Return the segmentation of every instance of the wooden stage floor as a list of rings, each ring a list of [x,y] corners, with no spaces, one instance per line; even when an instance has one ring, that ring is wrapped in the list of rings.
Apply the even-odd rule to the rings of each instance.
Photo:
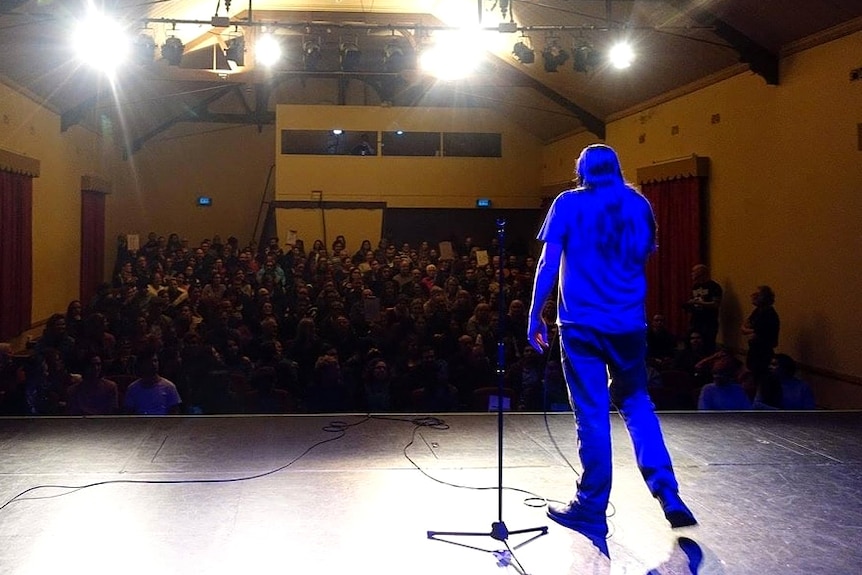
[[[361,574],[392,575],[524,573],[532,575],[583,574],[672,574],[693,572],[677,538],[688,537],[702,556],[695,573],[737,575],[856,574],[862,563],[862,419],[858,412],[753,412],[745,413],[664,413],[660,415],[685,498],[701,525],[672,532],[638,474],[622,421],[613,414],[615,469],[607,559],[581,535],[552,523],[544,516],[543,499],[569,500],[577,477],[565,460],[576,462],[571,413],[505,415],[503,497],[497,498],[497,414],[441,414],[446,426],[432,426],[427,416],[411,424],[412,416],[327,416],[0,419],[0,506],[27,489],[48,485],[24,494],[0,510],[0,574],[30,575],[61,574]],[[511,534],[505,542],[488,536],[501,511],[508,531],[547,526],[547,534],[535,536]],[[481,535],[449,537],[455,544],[427,538],[428,531],[473,532]]]

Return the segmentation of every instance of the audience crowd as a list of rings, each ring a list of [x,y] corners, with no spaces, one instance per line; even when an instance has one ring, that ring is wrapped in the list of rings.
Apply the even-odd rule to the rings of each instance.
[[[416,246],[381,240],[375,248],[367,239],[353,252],[340,235],[328,247],[319,239],[308,250],[301,239],[288,246],[271,237],[264,246],[240,246],[236,238],[205,240],[193,248],[176,234],[165,237],[151,233],[139,250],[130,249],[121,235],[112,282],[101,285],[90,302],[71,301],[65,313],[51,315],[22,367],[9,362],[8,350],[0,349],[0,415],[184,414],[487,411],[498,386],[497,359],[503,354],[505,394],[512,410],[568,409],[558,349],[539,357],[527,343],[525,301],[529,301],[536,261],[529,254],[503,252],[494,237],[489,246],[477,247],[471,238],[443,245],[424,241]],[[743,392],[732,406],[813,407],[813,399],[782,357],[782,377],[769,378],[771,385],[745,385],[745,367],[692,330],[682,345],[665,329],[660,315],[653,318],[648,333],[649,362],[654,376],[650,389],[658,408],[696,408],[701,393],[700,407],[731,405],[714,399],[713,387],[735,380]],[[546,306],[546,320],[554,322],[554,305]],[[689,378],[683,384],[673,377],[681,372]],[[793,399],[781,400],[782,385]]]

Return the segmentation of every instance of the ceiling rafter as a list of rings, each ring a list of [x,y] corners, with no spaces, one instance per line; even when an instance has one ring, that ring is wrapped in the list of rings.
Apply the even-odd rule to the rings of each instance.
[[[606,126],[605,122],[555,90],[519,68],[507,64],[506,68],[515,74],[516,85],[532,89],[572,114],[583,124],[585,128],[602,140],[606,138]],[[495,56],[496,60],[501,63],[506,63],[502,58]],[[495,68],[500,69],[498,65],[492,64]]]
[[[235,90],[235,86],[229,85],[216,91],[199,102],[193,107],[182,113],[172,117],[157,126],[142,136],[134,140],[131,145],[130,150],[132,154],[140,150],[147,141],[178,123],[185,121],[191,122],[198,121],[203,117],[211,117],[208,111],[209,104],[218,100]]]
[[[779,85],[779,56],[764,47],[741,31],[709,11],[701,7],[701,3],[694,0],[667,0],[669,4],[685,14],[700,25],[712,27],[715,35],[729,43],[738,53],[741,62],[748,64],[753,72],[763,77],[768,85]]]

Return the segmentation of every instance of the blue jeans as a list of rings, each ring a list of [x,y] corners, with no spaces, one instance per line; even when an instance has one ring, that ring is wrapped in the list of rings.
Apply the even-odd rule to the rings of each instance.
[[[578,451],[583,471],[578,483],[576,501],[586,511],[605,513],[608,504],[612,478],[612,455],[610,417],[610,401],[616,406],[624,421],[633,444],[638,467],[651,493],[655,496],[664,491],[677,492],[678,485],[653,404],[647,392],[647,377],[645,361],[646,345],[645,330],[621,334],[605,334],[584,326],[562,326],[560,339],[564,374],[575,418],[578,438]]]

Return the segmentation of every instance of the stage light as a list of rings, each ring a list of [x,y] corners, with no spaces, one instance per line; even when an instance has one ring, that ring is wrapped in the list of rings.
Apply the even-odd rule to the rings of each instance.
[[[255,58],[258,64],[268,67],[274,66],[280,59],[282,54],[282,49],[278,40],[272,34],[265,34],[258,39],[255,45]]]
[[[154,61],[156,44],[154,40],[151,36],[144,34],[140,34],[135,40],[132,46],[134,61],[140,65],[146,65],[150,64]]]
[[[586,73],[591,69],[597,67],[601,61],[601,55],[592,45],[585,43],[580,43],[573,48],[573,69],[578,72]]]
[[[624,69],[629,67],[632,63],[635,57],[634,52],[630,44],[626,41],[620,41],[612,47],[609,53],[609,60],[614,67],[618,69]]]
[[[161,52],[162,58],[166,60],[170,66],[179,66],[183,57],[184,45],[182,41],[178,38],[171,36],[166,39],[165,43],[161,48]]]
[[[75,29],[73,38],[78,58],[89,65],[111,75],[128,58],[132,45],[132,41],[128,36],[123,25],[101,13],[90,11],[84,20],[79,22]]]
[[[568,52],[558,45],[557,39],[549,39],[542,53],[543,58],[544,70],[547,72],[556,72],[558,68],[568,60],[569,56]]]
[[[358,70],[360,66],[361,53],[356,43],[354,42],[343,42],[340,46],[340,55],[341,69],[346,72],[353,72]]]
[[[523,41],[520,41],[513,46],[513,54],[515,59],[524,64],[531,64],[535,62],[535,51]]]
[[[319,39],[311,39],[303,42],[303,62],[306,71],[315,71],[318,69],[321,59],[321,48]]]
[[[226,44],[225,52],[226,60],[234,62],[238,66],[244,66],[245,42],[243,36],[238,36],[229,39]]]
[[[485,49],[481,41],[481,35],[477,30],[469,29],[462,29],[448,33],[441,33],[435,36],[435,44],[422,51],[420,58],[420,65],[423,70],[441,80],[446,81],[458,80],[469,76],[480,64],[484,56]]]
[[[383,64],[385,72],[400,73],[406,68],[406,58],[403,48],[394,40],[387,43],[384,48]]]

